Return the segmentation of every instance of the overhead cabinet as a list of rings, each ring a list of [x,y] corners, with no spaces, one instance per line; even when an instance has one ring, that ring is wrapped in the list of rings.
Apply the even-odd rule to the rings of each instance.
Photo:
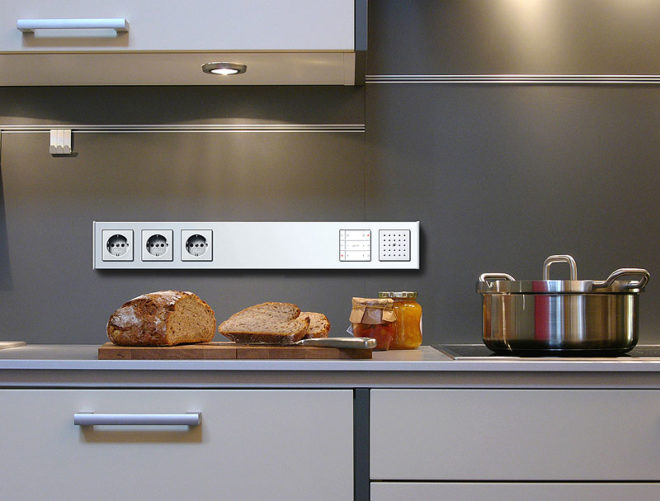
[[[39,0],[17,2],[1,1],[0,58],[0,85],[253,85],[320,84],[353,85],[360,82],[363,74],[360,54],[366,47],[366,0],[291,0],[274,2],[267,0],[249,0],[238,2],[227,0],[208,1],[196,0],[167,4],[153,0],[123,0],[109,4],[100,0],[68,1],[56,3]],[[246,65],[246,72],[227,76],[202,72],[203,64],[220,62]]]

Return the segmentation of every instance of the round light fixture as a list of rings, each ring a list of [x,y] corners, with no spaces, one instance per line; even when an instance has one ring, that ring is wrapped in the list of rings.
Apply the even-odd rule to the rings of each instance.
[[[202,70],[206,73],[220,75],[233,75],[243,73],[245,73],[247,68],[246,65],[234,63],[222,62],[213,62],[202,65]]]

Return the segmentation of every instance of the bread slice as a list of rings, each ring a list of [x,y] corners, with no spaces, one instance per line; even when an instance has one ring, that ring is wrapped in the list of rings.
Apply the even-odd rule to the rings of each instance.
[[[292,344],[301,339],[307,334],[310,323],[310,318],[300,316],[300,310],[295,304],[276,302],[266,302],[246,308],[234,314],[219,325],[218,330],[222,335],[238,343],[245,344]]]
[[[330,330],[331,326],[329,321],[325,315],[321,313],[311,312],[301,312],[300,317],[307,317],[311,320],[306,338],[327,338]]]
[[[216,319],[212,309],[193,292],[168,290],[145,294],[128,301],[112,314],[107,325],[107,335],[114,344],[128,346],[168,346],[186,343],[210,342],[215,334]]]

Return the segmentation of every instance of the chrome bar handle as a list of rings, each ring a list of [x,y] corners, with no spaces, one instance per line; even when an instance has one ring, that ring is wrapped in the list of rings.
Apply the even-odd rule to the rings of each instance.
[[[515,281],[515,278],[508,274],[504,273],[482,273],[479,278],[479,282],[485,282],[489,287],[492,285],[492,281],[502,280],[511,281]]]
[[[643,290],[650,278],[650,274],[646,269],[634,268],[620,268],[611,273],[605,281],[601,282],[593,282],[593,288],[605,288],[609,287],[618,279],[624,276],[640,276],[639,280],[630,282],[625,285],[625,289],[636,289]]]
[[[39,29],[112,29],[118,32],[127,32],[129,28],[128,21],[124,18],[100,18],[96,19],[17,19],[17,29],[24,33],[29,33]]]
[[[568,255],[551,255],[544,261],[543,268],[543,280],[549,280],[549,269],[552,264],[557,263],[564,262],[569,264],[570,272],[570,280],[577,281],[577,265],[575,260],[572,256]]]
[[[121,426],[132,425],[175,425],[196,426],[201,423],[201,413],[197,412],[189,413],[167,414],[112,414],[90,413],[74,413],[74,425],[83,426],[110,425],[117,425]]]

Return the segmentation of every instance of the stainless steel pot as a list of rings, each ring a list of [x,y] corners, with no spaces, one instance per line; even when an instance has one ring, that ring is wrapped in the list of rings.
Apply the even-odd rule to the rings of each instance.
[[[615,270],[605,281],[578,280],[576,261],[570,255],[553,255],[546,259],[543,266],[543,280],[518,281],[506,273],[485,273],[480,276],[477,285],[477,292],[483,296],[483,342],[494,352],[536,355],[548,354],[615,355],[631,350],[638,342],[638,294],[644,290],[650,276],[648,270],[636,268],[623,268]],[[571,280],[549,280],[550,265],[559,262],[569,263]]]

